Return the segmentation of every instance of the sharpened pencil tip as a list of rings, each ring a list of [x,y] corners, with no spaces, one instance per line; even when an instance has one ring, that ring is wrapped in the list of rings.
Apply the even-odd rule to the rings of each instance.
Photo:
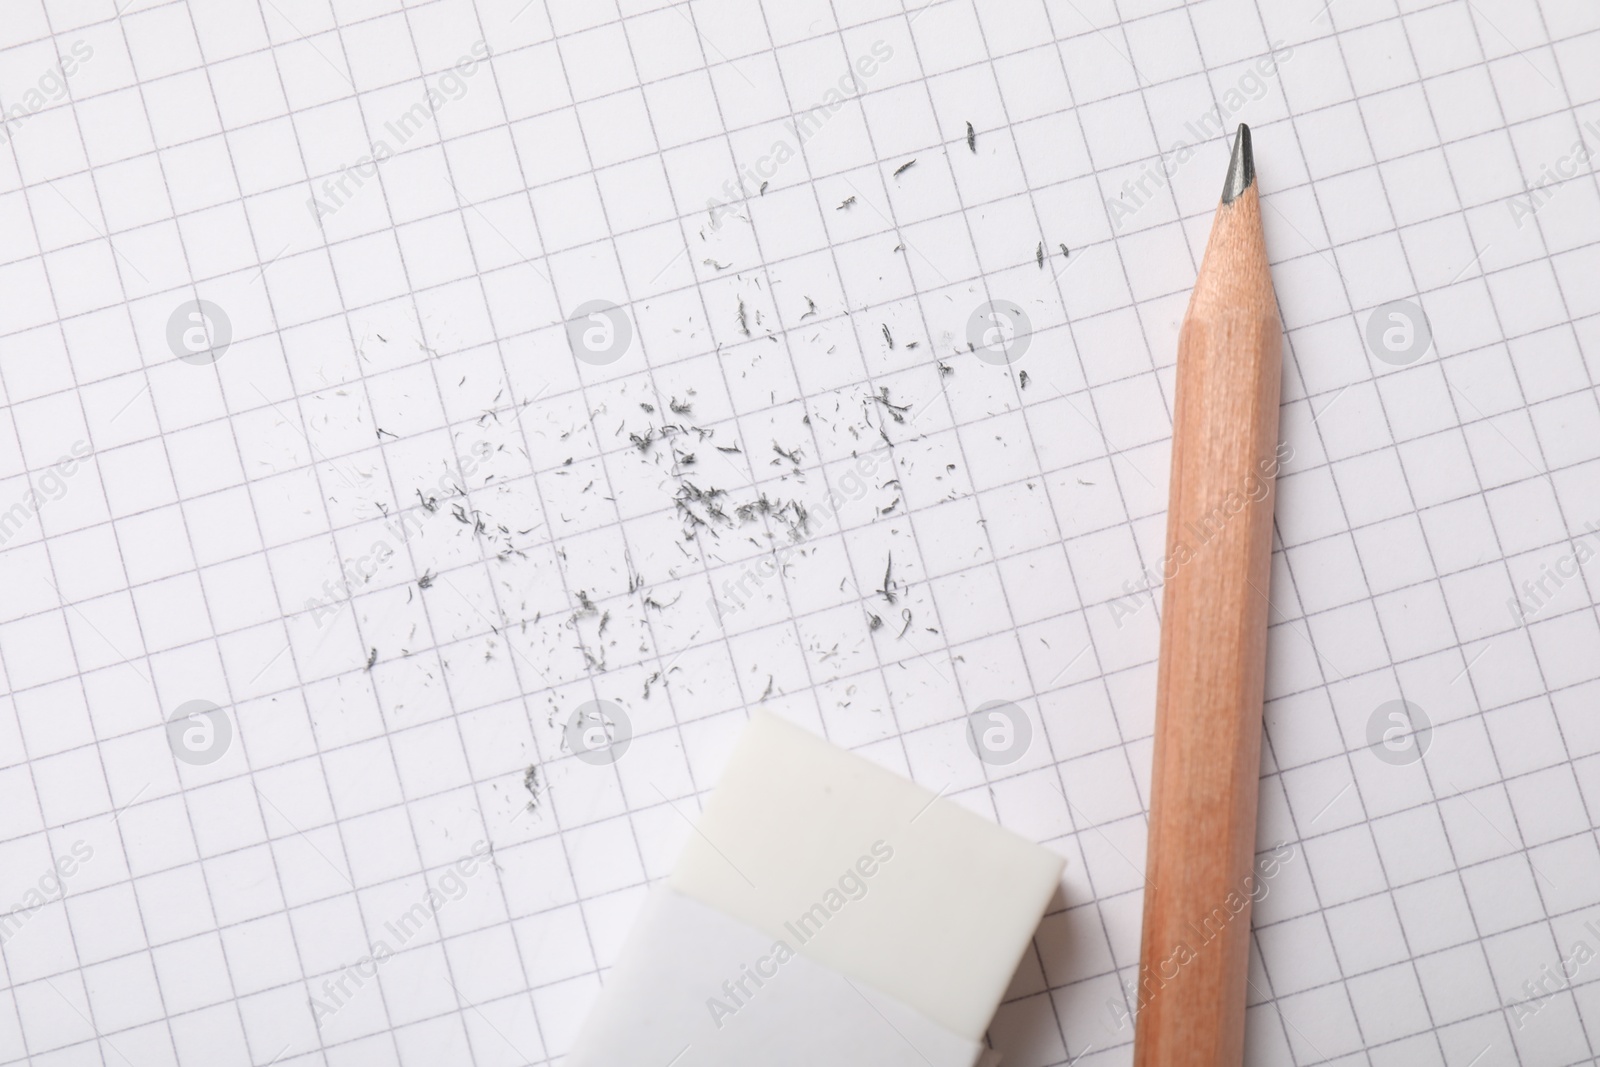
[[[1253,184],[1255,176],[1250,130],[1246,124],[1239,125],[1221,199],[1221,204],[1230,204]]]

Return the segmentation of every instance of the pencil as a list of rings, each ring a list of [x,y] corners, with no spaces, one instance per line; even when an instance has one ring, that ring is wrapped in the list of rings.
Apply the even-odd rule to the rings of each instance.
[[[1239,126],[1225,185],[1179,337],[1146,877],[1134,1055],[1136,1067],[1239,1067],[1243,1051],[1251,904],[1265,883],[1254,865],[1255,836],[1280,381],[1280,323],[1265,250],[1250,133]]]

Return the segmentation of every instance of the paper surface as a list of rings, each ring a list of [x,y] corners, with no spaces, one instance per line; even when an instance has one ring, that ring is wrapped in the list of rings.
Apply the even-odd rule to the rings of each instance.
[[[1063,854],[1067,874],[986,1038],[1013,1064],[1127,1064],[1136,973],[1175,338],[1238,121],[1251,123],[1285,337],[1283,430],[1259,845],[1289,851],[1255,915],[1247,1062],[1494,1065],[1586,1062],[1599,1040],[1600,917],[1600,643],[1594,558],[1600,546],[1600,189],[1600,10],[1582,0],[814,3],[315,0],[8,0],[0,31],[0,647],[0,1064],[543,1064],[562,1058],[653,884],[667,876],[750,708],[762,706]]]

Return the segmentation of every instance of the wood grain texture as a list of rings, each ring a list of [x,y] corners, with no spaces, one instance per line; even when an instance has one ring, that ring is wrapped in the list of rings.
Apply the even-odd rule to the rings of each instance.
[[[1280,322],[1265,253],[1257,189],[1253,185],[1231,203],[1219,206],[1179,340],[1148,852],[1134,1062],[1140,1067],[1236,1067],[1242,1062],[1251,903],[1261,884],[1254,868],[1255,836],[1269,579],[1281,366]]]

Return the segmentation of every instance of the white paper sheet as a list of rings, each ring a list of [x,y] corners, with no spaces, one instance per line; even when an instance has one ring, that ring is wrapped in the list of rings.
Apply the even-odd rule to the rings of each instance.
[[[1600,634],[1593,558],[1600,545],[1600,197],[1588,152],[1600,150],[1600,10],[1580,0],[821,3],[522,0],[7,0],[0,31],[0,671],[0,1064],[537,1064],[560,1060],[653,883],[667,875],[750,707],[769,708],[1065,855],[1065,879],[988,1036],[1010,1064],[1129,1063],[1128,995],[1137,961],[1173,348],[1236,122],[1251,123],[1286,340],[1281,481],[1259,844],[1292,850],[1255,916],[1248,1063],[1536,1065],[1588,1062],[1600,1040],[1600,945]]]

